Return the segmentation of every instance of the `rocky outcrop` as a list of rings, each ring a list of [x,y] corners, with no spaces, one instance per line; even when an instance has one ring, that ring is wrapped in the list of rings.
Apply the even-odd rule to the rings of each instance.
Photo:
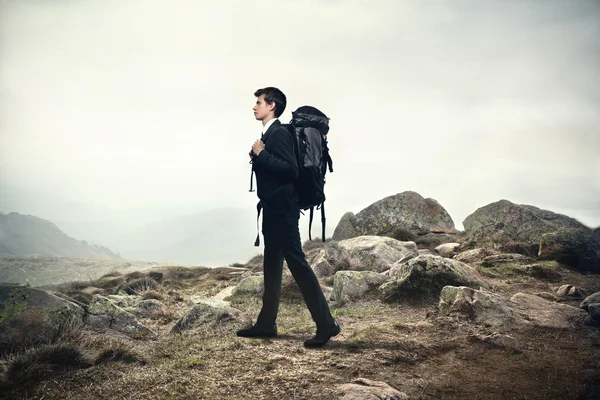
[[[591,231],[587,229],[562,229],[555,232],[542,235],[538,254],[538,258],[542,260],[554,260],[578,270],[600,273],[600,236],[596,235]]]
[[[333,292],[330,298],[333,301],[342,303],[361,299],[370,292],[374,291],[381,285],[389,279],[388,277],[378,273],[369,271],[338,271],[334,277],[334,283]]]
[[[334,241],[328,243],[312,261],[311,266],[318,277],[330,276],[341,270],[365,271],[382,272],[391,268],[393,264],[400,260],[406,260],[419,255],[415,242],[402,242],[389,237],[371,236],[361,236],[354,238],[343,240],[338,242]]]
[[[385,299],[391,299],[402,298],[413,295],[428,296],[437,295],[444,286],[451,285],[485,286],[484,280],[476,270],[468,265],[458,261],[433,255],[421,255],[408,261],[394,265],[389,272],[390,281],[381,286],[381,290]]]
[[[444,208],[436,201],[430,198],[426,199],[416,192],[406,191],[383,199],[374,203],[357,214],[347,213],[343,216],[335,230],[333,236],[333,240],[343,240],[358,236],[388,236],[404,241],[413,241],[420,236],[432,233],[455,233],[456,229],[450,216]]]
[[[228,323],[237,320],[241,312],[234,308],[230,307],[228,302],[214,299],[206,298],[195,303],[175,324],[171,330],[171,333],[177,333],[192,330],[203,327],[214,327],[219,324]]]
[[[409,398],[406,394],[395,389],[385,382],[378,381],[374,381],[364,378],[359,378],[348,384],[338,385],[337,390],[340,396],[338,400],[378,400],[382,399],[387,400],[408,400]]]
[[[158,335],[151,330],[139,322],[134,315],[113,303],[112,301],[105,297],[97,295],[92,299],[86,310],[87,314],[86,321],[89,326],[101,330],[106,330],[108,329],[120,332],[134,338],[154,338]]]
[[[589,229],[575,219],[529,205],[518,205],[506,200],[500,200],[480,208],[466,218],[463,223],[467,235],[470,241],[478,243],[487,243],[493,236],[502,237],[531,246],[536,249],[543,234],[554,232],[562,228],[572,228]]]
[[[574,307],[549,301],[535,295],[518,293],[508,299],[494,293],[462,286],[462,287],[447,286],[442,289],[440,296],[439,309],[442,314],[459,313],[478,323],[491,326],[526,326],[530,325],[553,328],[570,328],[573,321],[581,317],[581,312]]]
[[[15,347],[19,348],[52,342],[60,332],[62,328],[71,321],[83,322],[85,313],[84,309],[78,304],[64,296],[58,296],[46,291],[25,286],[7,285],[0,285],[0,352]]]

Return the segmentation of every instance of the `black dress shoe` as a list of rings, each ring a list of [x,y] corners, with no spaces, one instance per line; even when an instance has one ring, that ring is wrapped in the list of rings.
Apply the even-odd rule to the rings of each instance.
[[[336,322],[333,327],[329,330],[324,332],[322,330],[321,332],[317,331],[316,335],[312,338],[304,342],[304,346],[308,348],[321,347],[325,345],[331,338],[337,335],[341,332],[341,328]]]
[[[268,329],[256,326],[253,326],[250,328],[237,331],[237,336],[243,337],[254,338],[272,338],[277,336],[277,331],[275,327]]]

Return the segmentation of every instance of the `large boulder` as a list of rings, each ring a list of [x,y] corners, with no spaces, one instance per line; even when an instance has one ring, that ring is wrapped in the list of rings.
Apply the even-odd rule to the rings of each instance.
[[[544,260],[555,260],[571,267],[575,269],[583,271],[600,272],[600,236],[596,235],[589,229],[562,229],[555,232],[542,235],[538,254],[538,258]]]
[[[355,215],[348,213],[344,215],[335,230],[333,236],[333,240],[341,240],[359,236],[371,235],[376,236],[389,236],[401,240],[414,240],[418,237],[430,233],[455,233],[456,229],[450,216],[444,208],[435,200],[430,198],[426,199],[416,192],[408,191],[389,196],[372,204]]]
[[[380,288],[385,299],[407,298],[414,295],[421,296],[426,296],[437,295],[443,287],[448,285],[481,286],[485,286],[485,281],[475,269],[468,265],[458,261],[434,255],[421,255],[406,262],[401,262],[394,265],[389,272],[389,275],[392,280],[384,284]]]
[[[99,295],[96,295],[87,306],[87,314],[86,321],[88,325],[96,329],[103,330],[112,330],[120,332],[134,338],[155,338],[157,335],[151,330],[139,322],[134,315],[120,307],[107,298]]]
[[[234,308],[230,307],[228,302],[209,298],[196,302],[175,324],[171,330],[171,333],[179,333],[185,331],[189,331],[204,327],[214,327],[219,324],[228,323],[237,320],[240,315],[240,311]]]
[[[574,228],[589,229],[578,221],[569,217],[529,205],[518,205],[506,200],[501,200],[479,208],[462,222],[469,240],[476,243],[487,245],[491,237],[509,239],[513,241],[523,243],[536,251],[543,234],[557,231],[562,228]]]
[[[382,274],[370,271],[338,271],[334,276],[334,285],[330,300],[341,303],[361,299],[369,292],[374,290],[385,282],[390,278]]]
[[[354,383],[338,385],[336,388],[340,396],[338,400],[408,400],[409,398],[406,394],[397,390],[385,382],[379,381],[374,381],[364,378],[359,378],[352,381]]]
[[[443,257],[450,258],[458,254],[457,250],[460,246],[460,244],[458,243],[444,243],[434,248],[435,253]]]
[[[593,326],[600,326],[600,292],[597,292],[587,297],[586,297],[580,305],[580,308],[588,312],[589,314],[585,321],[586,324]]]
[[[481,290],[476,290],[465,286],[459,287],[447,286],[442,289],[440,296],[439,309],[442,314],[459,313],[467,316],[475,322],[491,326],[527,326],[531,325],[554,328],[570,328],[573,321],[581,318],[581,311],[574,307],[549,301],[535,295],[518,293],[507,299],[497,294]]]
[[[0,285],[0,353],[13,347],[22,348],[34,345],[52,342],[60,332],[62,327],[71,321],[83,322],[85,312],[82,307],[64,296],[60,297],[52,293],[42,290],[24,286],[8,285]]]
[[[360,236],[354,238],[338,241],[340,242],[333,241],[328,243],[312,261],[311,266],[318,277],[330,276],[341,270],[368,271],[379,272],[383,272],[390,269],[394,263],[400,260],[405,260],[418,256],[418,250],[415,242],[402,242],[392,238],[379,236]]]

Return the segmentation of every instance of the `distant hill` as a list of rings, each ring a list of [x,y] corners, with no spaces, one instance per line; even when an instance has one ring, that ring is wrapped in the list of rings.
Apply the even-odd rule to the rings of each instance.
[[[103,259],[120,259],[121,257],[105,247],[87,243],[83,240],[79,241],[65,234],[52,222],[30,215],[24,215],[14,212],[8,214],[0,213],[0,253],[16,255],[24,255],[35,254],[45,256]]]
[[[166,218],[161,221],[151,223],[124,234],[116,235],[107,244],[116,249],[125,257],[129,259],[202,265],[225,265],[237,262],[245,262],[253,256],[262,252],[262,248],[252,246],[256,236],[256,213],[254,209],[222,208],[192,214]]]

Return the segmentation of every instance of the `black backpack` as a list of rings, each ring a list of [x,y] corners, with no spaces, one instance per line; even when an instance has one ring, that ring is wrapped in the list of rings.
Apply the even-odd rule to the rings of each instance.
[[[295,149],[298,160],[299,173],[295,184],[301,210],[310,210],[309,231],[309,240],[312,240],[311,232],[314,209],[321,209],[322,235],[322,241],[325,242],[325,231],[326,223],[324,203],[326,199],[324,191],[326,169],[333,173],[332,160],[329,153],[326,136],[329,130],[329,118],[319,110],[310,106],[302,106],[292,113],[292,119],[289,124],[284,124],[295,137]]]

